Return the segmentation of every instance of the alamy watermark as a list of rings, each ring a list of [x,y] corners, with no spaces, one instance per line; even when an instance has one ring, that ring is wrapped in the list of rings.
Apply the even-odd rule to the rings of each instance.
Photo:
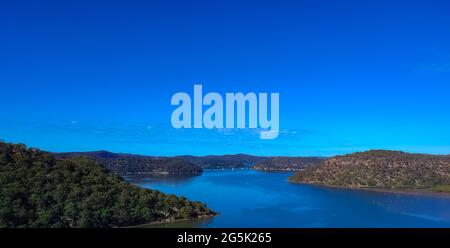
[[[260,134],[260,139],[274,139],[278,137],[279,131],[279,93],[257,93],[250,92],[244,95],[243,93],[225,93],[225,112],[224,109],[224,99],[219,93],[211,92],[203,96],[203,90],[202,85],[194,85],[194,96],[192,101],[190,95],[184,92],[179,92],[173,95],[171,99],[171,104],[178,107],[172,112],[171,119],[172,126],[175,128],[237,128],[241,129],[246,128],[254,129],[259,128],[263,129]],[[270,119],[268,114],[269,96],[270,94]],[[203,112],[204,106],[209,107]],[[248,106],[248,113],[247,113],[246,106]],[[248,118],[248,124],[245,122]]]

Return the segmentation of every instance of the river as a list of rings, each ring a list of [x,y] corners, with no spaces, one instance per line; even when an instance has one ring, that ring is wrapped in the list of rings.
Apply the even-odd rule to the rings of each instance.
[[[450,227],[450,197],[430,195],[419,195],[344,189],[289,183],[286,179],[292,174],[288,172],[265,172],[246,169],[236,169],[234,170],[205,170],[202,175],[195,177],[182,177],[168,176],[150,177],[134,176],[125,178],[131,182],[142,187],[159,190],[163,192],[184,196],[191,200],[201,201],[207,204],[209,208],[221,214],[209,219],[160,225],[164,227]]]

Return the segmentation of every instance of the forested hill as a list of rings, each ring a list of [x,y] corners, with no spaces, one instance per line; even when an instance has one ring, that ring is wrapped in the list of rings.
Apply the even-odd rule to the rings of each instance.
[[[178,175],[198,175],[202,173],[202,169],[201,167],[181,158],[160,157],[156,157],[137,155],[113,153],[105,151],[98,151],[94,152],[83,152],[61,153],[55,153],[56,158],[61,158],[87,157],[95,160],[107,168],[116,173],[121,175],[140,174],[155,174]]]
[[[192,156],[188,155],[182,156],[177,157],[184,159],[201,167],[205,169],[231,168],[239,168],[244,167],[248,165],[253,165],[258,162],[265,160],[267,157],[254,156],[245,154],[238,154],[234,155],[220,155],[198,156]]]
[[[107,170],[96,162],[85,157],[81,157],[70,159],[56,159],[52,154],[34,149],[28,149],[23,145],[16,145],[0,142],[0,227],[120,227],[147,223],[155,221],[196,218],[214,214],[203,203],[190,201],[185,198],[172,195],[167,195],[155,190],[143,189],[128,183],[119,176]]]
[[[325,160],[325,158],[317,157],[272,157],[265,160],[259,162],[251,168],[258,170],[271,171],[296,171],[301,170],[307,167],[315,165]]]
[[[310,167],[296,173],[290,180],[294,182],[312,183],[339,186],[361,188],[428,189],[439,191],[447,191],[450,184],[450,156],[442,156],[419,154],[413,154],[395,151],[375,150],[357,153],[343,156],[338,156],[331,158],[316,166]]]
[[[233,168],[239,168],[254,164],[268,158],[243,154],[227,155],[192,156],[190,155],[170,157],[164,157],[137,155],[131,154],[114,153],[106,151],[94,151],[92,152],[79,152],[55,153],[56,158],[70,158],[84,156],[91,158],[99,162],[109,169],[119,174],[159,174],[182,175],[197,175],[202,173],[202,169]]]

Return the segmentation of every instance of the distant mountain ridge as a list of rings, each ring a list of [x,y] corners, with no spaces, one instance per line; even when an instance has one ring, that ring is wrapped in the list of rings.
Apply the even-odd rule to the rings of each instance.
[[[200,166],[205,169],[229,168],[241,168],[249,165],[253,165],[261,161],[268,159],[270,157],[265,157],[249,155],[245,154],[237,154],[235,155],[219,155],[197,156],[189,156],[191,155],[177,156],[177,157],[185,159],[190,162]]]
[[[449,188],[450,182],[450,156],[442,155],[414,154],[397,151],[375,150],[365,152],[361,152],[330,158],[315,166],[309,167],[304,170],[298,172],[289,179],[293,182],[308,183],[355,188],[375,188],[398,189],[435,189],[438,191],[445,191]]]
[[[106,168],[120,175],[154,174],[173,175],[198,175],[202,173],[202,169],[201,167],[181,158],[158,157],[128,154],[113,153],[106,151],[95,151],[93,152],[80,152],[58,153],[54,153],[56,158],[65,159],[77,157],[87,157],[96,161],[103,165]]]
[[[155,174],[178,175],[198,175],[202,173],[203,169],[240,168],[254,164],[268,158],[269,157],[261,157],[244,154],[228,155],[193,156],[187,155],[170,157],[158,156],[150,156],[133,154],[117,153],[101,150],[100,151],[80,152],[53,153],[55,157],[63,159],[78,157],[87,157],[95,160],[115,173],[123,175],[142,174]]]
[[[257,170],[272,171],[298,171],[317,164],[325,160],[327,158],[319,157],[271,157],[255,164],[252,168]]]

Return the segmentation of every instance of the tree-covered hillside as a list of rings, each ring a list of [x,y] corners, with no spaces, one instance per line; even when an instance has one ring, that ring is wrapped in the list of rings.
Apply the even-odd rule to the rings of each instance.
[[[194,218],[215,214],[202,203],[189,201],[185,198],[172,195],[167,195],[155,190],[144,189],[131,185],[115,174],[104,168],[99,164],[87,158],[56,159],[50,153],[42,152],[36,149],[28,149],[23,145],[16,145],[0,142],[0,227],[117,227],[135,225],[164,220],[173,220],[183,218]]]
[[[431,189],[437,191],[445,191],[450,183],[450,156],[442,156],[419,154],[413,154],[396,151],[372,150],[372,151],[356,153],[343,156],[338,156],[331,158],[316,166],[310,167],[298,172],[289,179],[294,182],[312,183],[338,186],[360,188],[383,188],[406,189]]]
[[[262,157],[249,155],[245,154],[238,154],[234,155],[220,155],[198,156],[179,156],[176,158],[181,158],[205,169],[220,169],[240,168],[244,167],[248,165],[252,165],[256,163],[266,159],[266,157]]]
[[[103,165],[106,168],[120,175],[137,175],[154,174],[177,175],[186,175],[193,176],[201,174],[203,170],[201,167],[186,160],[181,158],[163,157],[157,157],[138,155],[113,153],[105,151],[98,151],[94,152],[82,152],[60,153],[53,154],[58,158],[66,159],[68,158],[83,157],[87,157],[96,161]]]
[[[307,167],[312,166],[321,162],[325,159],[324,158],[318,157],[272,157],[255,164],[252,168],[257,170],[272,171],[286,171],[284,170],[292,171],[296,171],[301,170]]]

